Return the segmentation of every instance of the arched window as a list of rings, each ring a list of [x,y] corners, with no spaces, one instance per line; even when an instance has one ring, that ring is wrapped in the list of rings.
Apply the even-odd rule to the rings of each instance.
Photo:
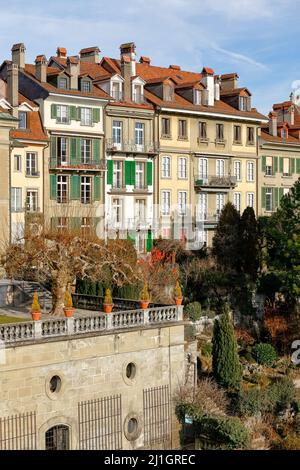
[[[47,430],[45,434],[45,449],[48,450],[69,450],[69,427],[65,425],[56,425]]]

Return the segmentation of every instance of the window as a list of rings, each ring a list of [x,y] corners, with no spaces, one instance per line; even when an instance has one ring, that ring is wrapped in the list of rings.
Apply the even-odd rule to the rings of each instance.
[[[81,125],[86,126],[91,126],[92,124],[92,110],[91,108],[81,107],[80,110],[81,121]]]
[[[235,176],[237,181],[240,181],[241,179],[241,162],[239,161],[234,161],[234,176]]]
[[[202,139],[206,139],[207,137],[207,123],[205,122],[199,122],[199,138]]]
[[[113,214],[114,222],[118,223],[118,224],[122,222],[122,200],[118,198],[114,199],[113,200]]]
[[[237,143],[241,143],[241,126],[239,126],[235,125],[234,128],[234,142]]]
[[[290,190],[290,188],[283,188],[283,195],[289,194]]]
[[[290,174],[290,169],[289,158],[283,158],[283,176],[289,176]]]
[[[254,162],[248,161],[247,164],[247,181],[252,182],[254,181]]]
[[[81,85],[81,90],[84,92],[91,92],[91,82],[87,80],[82,80]]]
[[[57,139],[57,143],[58,163],[60,165],[65,165],[67,164],[68,146],[68,139],[65,137],[58,137]]]
[[[162,118],[162,137],[169,137],[171,136],[170,125],[170,119],[168,118]]]
[[[92,140],[83,138],[82,140],[81,138],[81,162],[85,164],[91,163],[91,141]]]
[[[29,212],[34,212],[38,211],[38,190],[27,190],[26,193],[26,210],[31,211]]]
[[[205,193],[200,193],[198,196],[198,205],[197,210],[198,220],[201,221],[205,221],[207,218],[207,194]]]
[[[165,101],[173,101],[174,95],[174,88],[172,86],[168,85],[164,85],[164,97]]]
[[[86,235],[90,233],[91,231],[91,218],[89,217],[83,217],[81,220],[81,233],[84,235]]]
[[[137,103],[142,103],[143,101],[143,89],[142,85],[136,85],[134,86],[133,101]]]
[[[136,122],[135,125],[135,144],[141,146],[143,145],[144,141],[144,124],[139,122]]]
[[[14,213],[15,212],[22,210],[22,188],[12,187],[11,190],[11,209]]]
[[[254,144],[254,128],[252,127],[247,127],[247,143],[250,144]]]
[[[218,160],[220,159],[216,160],[216,176],[219,177],[224,177],[225,171],[225,164],[224,160]]]
[[[19,129],[27,129],[27,116],[26,112],[22,111],[19,111]]]
[[[145,163],[141,162],[136,162],[136,168],[135,183],[135,187],[138,189],[143,189],[145,186]]]
[[[68,227],[68,218],[66,217],[58,217],[57,225],[57,229],[60,231],[63,231],[67,229]]]
[[[207,179],[208,175],[208,160],[205,158],[200,158],[199,161],[199,178],[202,179]]]
[[[139,223],[145,220],[146,210],[146,201],[143,199],[137,199],[135,202],[135,215],[137,223]]]
[[[249,192],[248,194],[247,192],[247,207],[250,207],[254,208],[254,194],[253,192]]]
[[[58,425],[51,428],[46,432],[45,437],[45,449],[48,450],[69,450],[69,427],[64,425]]]
[[[216,126],[216,139],[220,141],[223,141],[224,139],[224,125],[222,124],[217,123]]]
[[[187,197],[187,192],[185,191],[179,191],[178,194],[178,211],[179,215],[186,215]]]
[[[266,162],[265,175],[272,176],[273,174],[273,162],[272,157],[267,157],[266,160]]]
[[[68,200],[68,177],[66,176],[58,175],[57,178],[57,202],[60,203],[66,203]]]
[[[162,178],[170,178],[171,176],[171,161],[170,157],[166,156],[162,157]]]
[[[81,178],[81,203],[86,204],[90,204],[91,202],[91,177],[83,176]]]
[[[20,172],[22,170],[21,165],[22,159],[21,155],[14,155],[14,171],[16,172]]]
[[[26,153],[26,176],[38,176],[37,167],[37,154],[35,153],[29,152],[31,153]]]
[[[236,192],[235,194],[234,192],[234,205],[237,211],[240,212],[241,210],[241,194],[240,192]]]
[[[112,130],[113,138],[113,143],[117,144],[121,144],[122,140],[122,122],[120,121],[113,121],[113,126]]]
[[[281,131],[281,135],[282,139],[287,139],[288,135],[288,130],[285,128],[284,127]]]
[[[239,96],[239,110],[244,111],[250,111],[251,109],[251,102],[250,97]]]
[[[168,215],[170,214],[171,198],[171,192],[169,191],[162,191],[162,214],[164,215]]]
[[[121,84],[118,82],[112,82],[112,96],[115,100],[120,101],[122,100]]]
[[[222,193],[217,193],[216,196],[216,216],[217,220],[218,220],[222,210],[225,204],[225,195]]]
[[[116,188],[122,188],[123,186],[123,162],[119,161],[113,161],[113,187]]]
[[[197,105],[201,105],[201,91],[199,90],[194,89],[194,94],[193,92],[194,98],[194,104]]]
[[[63,89],[67,89],[67,78],[64,77],[60,77],[58,80],[58,88]]]
[[[181,139],[187,139],[187,121],[185,120],[179,120],[178,134],[178,138]]]
[[[273,195],[272,188],[266,188],[265,197],[266,197],[265,204],[266,211],[271,212],[273,209]]]
[[[178,163],[178,178],[182,179],[186,179],[187,177],[187,158],[183,157],[180,157]]]
[[[69,110],[68,106],[62,105],[57,105],[57,122],[60,123],[69,123]]]

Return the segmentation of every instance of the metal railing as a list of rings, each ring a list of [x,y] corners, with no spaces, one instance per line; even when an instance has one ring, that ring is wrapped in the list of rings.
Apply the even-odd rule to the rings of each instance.
[[[233,187],[236,185],[237,179],[235,176],[227,175],[222,176],[214,175],[210,175],[204,176],[200,175],[195,177],[195,186],[198,187],[213,187],[228,188]]]
[[[104,170],[106,169],[106,161],[105,159],[97,160],[89,159],[91,160],[75,159],[69,159],[66,161],[62,162],[60,158],[56,157],[57,158],[50,158],[49,163],[49,168],[52,169],[61,169],[61,170],[65,169],[76,168]]]
[[[135,141],[122,141],[119,143],[114,142],[113,139],[106,139],[106,150],[111,151],[118,151],[134,153],[155,153],[157,152],[159,147],[157,143],[149,142],[145,142],[142,144],[136,144]]]

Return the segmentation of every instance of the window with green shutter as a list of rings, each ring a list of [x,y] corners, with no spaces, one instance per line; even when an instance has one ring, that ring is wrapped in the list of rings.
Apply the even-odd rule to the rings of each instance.
[[[79,217],[71,217],[70,220],[70,228],[75,231],[77,232],[81,230],[81,225],[82,219]]]
[[[125,161],[125,185],[131,185],[131,162],[129,161]]]
[[[96,162],[100,162],[100,147],[101,141],[98,139],[93,139],[93,160]]]
[[[70,119],[72,120],[76,120],[77,118],[77,110],[76,106],[71,106],[69,107],[70,111],[69,110],[70,114]]]
[[[50,141],[50,153],[51,159],[56,160],[57,154],[57,138],[53,136],[51,136]]]
[[[77,107],[76,119],[77,121],[81,121],[81,108],[79,107]]]
[[[299,174],[300,174],[300,158],[297,158],[296,161],[296,173]]]
[[[282,173],[283,173],[284,167],[284,161],[283,157],[280,157],[279,160],[279,172]]]
[[[261,161],[261,166],[262,164],[261,168],[263,173],[265,173],[266,169],[266,156],[262,156]]]
[[[76,165],[77,155],[77,139],[75,138],[71,138],[70,141],[70,160],[72,165]]]
[[[152,172],[153,166],[152,162],[147,162],[147,185],[150,186],[153,184],[153,177]]]
[[[112,184],[113,182],[113,162],[112,160],[108,160],[107,163],[107,184]]]
[[[80,176],[78,175],[72,175],[70,179],[70,199],[75,200],[81,199],[80,198]]]
[[[77,164],[80,164],[81,160],[81,140],[83,139],[79,138],[76,138],[76,158]]]
[[[100,190],[100,176],[95,176],[94,179],[94,199],[95,201],[99,201],[101,199]]]
[[[52,174],[50,176],[50,199],[52,200],[56,200],[57,196],[57,180],[56,175]]]
[[[55,104],[51,104],[51,117],[52,119],[56,119],[57,117],[57,105]]]
[[[279,188],[273,188],[273,201],[274,201],[273,205],[273,209],[276,209],[278,207],[279,203]]]
[[[278,172],[278,157],[273,157],[273,164],[274,174]]]
[[[100,120],[100,109],[98,108],[93,108],[93,121],[94,123],[98,123]]]
[[[131,166],[131,183],[129,184],[134,185],[135,185],[136,181],[136,163],[137,162],[134,161],[130,162]]]
[[[150,230],[148,230],[146,244],[146,249],[147,253],[151,252],[152,251],[153,243],[152,231]]]
[[[294,174],[295,172],[295,158],[291,158],[290,161],[291,174]]]
[[[266,189],[267,188],[263,187],[261,189],[261,205],[264,210],[266,207]]]
[[[283,188],[279,188],[279,204],[284,194],[284,189]]]

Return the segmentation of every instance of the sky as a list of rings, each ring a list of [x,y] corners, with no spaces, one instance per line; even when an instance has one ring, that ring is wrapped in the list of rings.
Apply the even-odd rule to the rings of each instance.
[[[119,47],[121,43],[135,41],[138,59],[141,55],[150,56],[152,65],[167,66],[177,63],[184,70],[201,72],[203,66],[212,67],[217,74],[238,72],[240,86],[246,86],[253,95],[252,104],[261,112],[268,113],[274,103],[288,99],[295,81],[300,80],[300,56],[299,45],[300,27],[299,14],[300,0],[116,0],[53,0],[49,1],[25,0],[0,0],[1,21],[0,36],[0,61],[10,58],[10,48],[15,43],[23,42],[26,47],[26,62],[33,62],[37,54],[45,54],[47,58],[55,54],[57,46],[66,47],[69,55],[77,55],[82,48],[97,45],[104,56],[119,57]]]

